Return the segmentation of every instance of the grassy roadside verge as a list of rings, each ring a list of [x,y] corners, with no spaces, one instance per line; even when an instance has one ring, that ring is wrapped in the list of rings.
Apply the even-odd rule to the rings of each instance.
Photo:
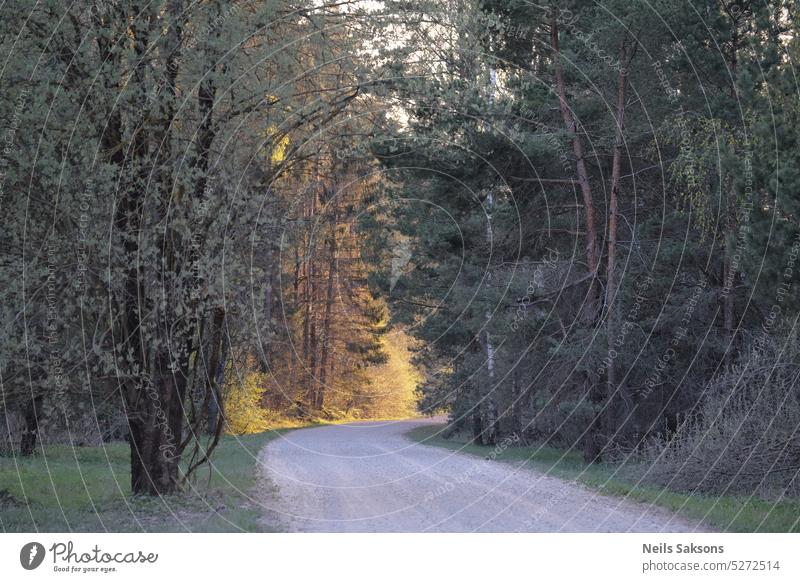
[[[495,453],[493,458],[500,462],[524,463],[526,467],[557,477],[582,484],[608,495],[623,497],[640,502],[651,503],[670,510],[692,520],[703,520],[706,525],[723,531],[738,532],[799,532],[800,502],[794,501],[773,502],[768,500],[739,498],[731,496],[713,497],[681,493],[654,486],[637,484],[635,480],[616,474],[613,466],[601,464],[588,466],[578,453],[538,446],[534,447],[510,447]],[[439,434],[443,425],[427,425],[411,430],[407,435],[411,440],[427,445],[442,447],[451,450],[482,457],[489,456],[495,448],[469,444],[464,440],[444,438]]]
[[[290,428],[244,436],[224,436],[212,458],[212,466],[201,468],[194,482],[184,493],[159,499],[130,495],[129,449],[127,443],[115,443],[101,447],[73,447],[52,444],[31,459],[0,457],[0,532],[63,532],[70,531],[103,532],[187,532],[264,531],[264,525],[259,523],[261,512],[259,506],[249,498],[256,484],[256,460],[261,449],[271,440]]]

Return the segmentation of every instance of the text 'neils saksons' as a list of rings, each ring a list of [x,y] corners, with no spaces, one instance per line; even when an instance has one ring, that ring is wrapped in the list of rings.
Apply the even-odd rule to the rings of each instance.
[[[713,553],[720,554],[724,553],[724,547],[721,545],[713,545],[677,544],[673,545],[665,543],[657,544],[643,544],[642,548],[643,553],[672,554],[670,553],[684,554]]]

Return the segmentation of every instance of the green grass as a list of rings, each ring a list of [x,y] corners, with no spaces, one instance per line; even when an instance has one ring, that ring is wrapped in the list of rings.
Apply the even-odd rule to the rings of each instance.
[[[254,435],[223,437],[212,457],[212,465],[199,470],[196,478],[183,493],[159,498],[130,495],[129,449],[127,443],[116,443],[100,447],[73,447],[58,445],[45,446],[36,456],[29,458],[0,457],[0,531],[9,532],[48,531],[180,532],[187,531],[217,532],[224,531],[271,531],[271,527],[260,521],[261,509],[251,496],[257,484],[256,461],[259,451],[283,431],[271,431]]]
[[[606,464],[586,465],[580,454],[542,446],[510,447],[503,450],[467,443],[466,439],[452,438],[447,440],[441,436],[442,425],[426,425],[410,431],[407,435],[414,441],[482,457],[490,457],[500,462],[523,463],[528,467],[567,480],[580,483],[608,495],[623,497],[640,502],[651,503],[670,510],[692,520],[702,520],[709,528],[734,532],[800,532],[800,502],[795,500],[778,502],[754,498],[750,499],[730,496],[715,497],[671,491],[657,486],[638,484],[635,478],[625,475],[614,466]]]

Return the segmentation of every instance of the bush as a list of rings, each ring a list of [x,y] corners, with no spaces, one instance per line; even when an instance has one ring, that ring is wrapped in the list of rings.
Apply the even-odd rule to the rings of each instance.
[[[747,361],[741,363],[706,386],[705,393],[697,410],[683,419],[675,433],[650,441],[642,453],[641,459],[645,480],[685,491],[719,494],[797,495],[800,491],[800,387],[798,383],[800,365],[774,356],[751,355]]]
[[[224,412],[226,433],[235,435],[252,434],[267,431],[270,427],[270,414],[263,406],[262,400],[268,380],[267,374],[255,371],[254,366],[240,374],[227,374],[229,380],[225,382],[223,393]]]

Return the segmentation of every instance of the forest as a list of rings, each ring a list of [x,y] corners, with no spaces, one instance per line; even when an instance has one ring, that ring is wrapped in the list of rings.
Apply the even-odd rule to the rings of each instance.
[[[687,492],[796,498],[800,493],[800,295],[800,128],[798,5],[794,0],[563,0],[74,0],[7,0],[0,9],[0,217],[0,457],[26,458],[54,443],[86,448],[120,441],[130,448],[130,493],[159,496],[180,491],[212,460],[221,438],[310,423],[448,415],[446,435],[493,447],[508,442],[578,451],[586,463],[628,467],[645,482]]]

